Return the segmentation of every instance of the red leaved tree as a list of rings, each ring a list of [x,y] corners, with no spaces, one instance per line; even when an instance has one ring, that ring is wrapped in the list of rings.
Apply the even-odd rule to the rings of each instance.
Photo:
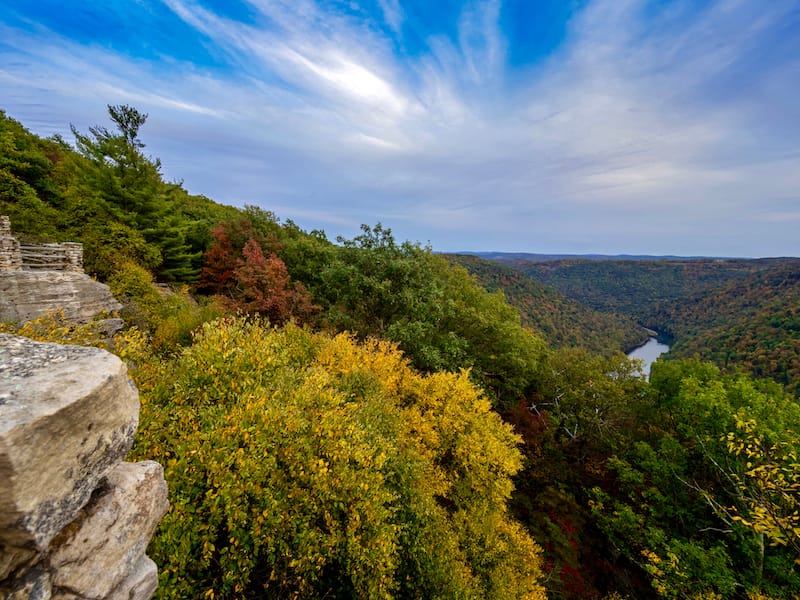
[[[260,246],[253,238],[244,245],[243,256],[234,272],[234,277],[237,283],[233,301],[233,307],[246,312],[265,315],[272,324],[281,325],[293,317],[301,321],[307,320],[316,309],[306,288],[300,283],[291,282],[285,263],[272,252],[269,257],[265,257]]]
[[[204,264],[201,274],[200,288],[222,298],[223,304],[233,310],[264,315],[274,324],[280,325],[292,318],[302,322],[308,320],[317,310],[308,291],[302,283],[291,281],[286,265],[275,253],[282,245],[275,239],[259,234],[248,219],[220,223],[212,231],[213,243],[204,256]],[[265,256],[263,248],[268,248],[269,256]]]
[[[233,298],[232,292],[236,285],[235,276],[235,271],[240,261],[239,253],[234,247],[227,230],[223,224],[219,224],[212,230],[211,234],[215,241],[204,254],[204,264],[200,277],[200,288],[215,294]]]

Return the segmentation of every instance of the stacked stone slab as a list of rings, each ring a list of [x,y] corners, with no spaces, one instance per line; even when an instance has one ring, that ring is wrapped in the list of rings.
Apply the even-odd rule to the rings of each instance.
[[[93,280],[83,273],[64,271],[37,271],[18,270],[14,271],[0,271],[0,321],[10,321],[21,323],[34,319],[45,314],[49,311],[61,310],[67,320],[77,322],[89,322],[102,313],[111,313],[121,308],[121,304],[117,302],[106,285]]]
[[[10,271],[22,269],[22,262],[21,247],[19,242],[11,233],[11,228],[9,216],[0,216],[0,271]]]
[[[59,245],[64,253],[65,259],[65,265],[64,270],[74,272],[83,273],[83,246],[81,243],[71,242],[64,242]]]
[[[57,310],[62,311],[66,320],[76,322],[87,322],[104,313],[109,314],[122,308],[121,304],[113,297],[108,286],[92,279],[83,272],[83,244],[71,242],[47,245],[64,255],[63,268],[56,270],[39,268],[32,270],[24,264],[19,240],[12,236],[9,217],[0,215],[0,321],[25,322]],[[119,327],[119,323],[109,322],[109,331]]]
[[[59,270],[83,273],[83,244],[75,242],[53,243],[38,246],[22,246],[18,240],[12,235],[10,218],[6,216],[0,216],[0,270],[19,270],[29,268],[42,268],[46,270]],[[58,259],[55,264],[59,266],[54,267],[46,262],[42,265],[27,264],[24,259],[23,253],[26,249],[34,251],[38,249],[47,250],[49,254]]]
[[[135,463],[121,462],[129,451],[138,422],[139,395],[128,377],[125,365],[116,357],[99,349],[38,343],[20,337],[0,334],[0,598],[50,600],[149,599],[157,587],[156,565],[144,554],[155,527],[167,508],[167,490],[160,464],[150,461]]]

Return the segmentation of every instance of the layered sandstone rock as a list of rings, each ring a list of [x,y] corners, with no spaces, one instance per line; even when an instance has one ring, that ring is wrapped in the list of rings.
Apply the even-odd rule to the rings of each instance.
[[[0,216],[0,271],[21,269],[23,265],[22,260],[21,246],[19,241],[11,235],[11,230],[10,221],[8,216]]]
[[[71,590],[79,590],[82,598],[109,598],[117,595],[127,598],[150,598],[156,589],[157,579],[156,565],[144,554],[160,517],[167,509],[167,491],[160,463],[149,461],[137,463],[119,463],[109,474],[88,505],[83,508],[76,519],[59,535],[49,559],[53,575],[52,579],[53,587],[68,598]]]
[[[113,297],[108,286],[93,280],[84,273],[69,271],[0,270],[0,321],[12,321],[21,323],[35,318],[53,310],[62,309],[67,320],[82,322],[90,321],[99,313],[117,311],[122,307]]]
[[[167,490],[160,464],[152,462],[128,463],[121,462],[129,450],[138,421],[139,397],[127,374],[126,366],[116,357],[99,349],[38,343],[19,337],[0,334],[0,482],[0,594],[0,598],[81,599],[120,598],[149,599],[157,585],[156,568],[144,552],[156,525],[167,508]]]

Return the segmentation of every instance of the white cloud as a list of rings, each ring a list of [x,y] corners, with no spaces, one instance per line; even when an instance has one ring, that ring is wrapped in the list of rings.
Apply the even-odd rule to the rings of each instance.
[[[399,0],[378,0],[378,3],[382,11],[385,21],[397,35],[402,35],[402,28],[404,20],[404,15]]]
[[[474,84],[481,84],[489,82],[501,75],[505,56],[505,45],[500,31],[498,22],[502,3],[498,0],[469,3],[464,9],[459,20],[459,26],[458,30],[460,50],[468,80]]]
[[[756,215],[762,223],[796,222],[784,201],[799,189],[795,152],[800,148],[800,108],[792,101],[800,84],[800,45],[777,35],[788,19],[798,21],[790,0],[776,0],[768,5],[721,1],[700,9],[688,0],[659,8],[639,0],[595,0],[573,19],[562,47],[529,73],[524,84],[508,85],[507,44],[499,25],[500,2],[469,2],[460,16],[456,40],[434,35],[424,40],[430,50],[412,59],[396,56],[392,41],[357,18],[330,13],[314,2],[251,0],[257,18],[250,24],[223,18],[192,0],[162,0],[185,23],[196,31],[232,67],[229,72],[173,61],[167,67],[40,32],[24,33],[4,26],[0,31],[7,48],[0,56],[0,96],[13,99],[5,108],[22,121],[34,111],[66,125],[102,122],[105,103],[130,102],[150,113],[153,128],[142,131],[172,177],[184,179],[188,188],[231,203],[260,202],[284,216],[340,227],[381,220],[406,238],[429,240],[442,249],[480,248],[594,252],[604,236],[624,252],[647,252],[648,238],[666,252],[702,253],[702,235],[712,226],[732,228],[723,237],[733,255],[737,242],[754,248],[797,247],[795,237],[778,228],[769,246],[742,230],[732,212]],[[379,1],[387,26],[401,33],[406,19],[398,0]],[[670,231],[679,247],[667,248]]]

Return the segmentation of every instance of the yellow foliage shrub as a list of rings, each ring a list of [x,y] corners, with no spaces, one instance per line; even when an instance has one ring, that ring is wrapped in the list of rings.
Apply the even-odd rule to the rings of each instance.
[[[360,345],[347,335],[328,337],[291,326],[274,330],[259,322],[228,318],[203,324],[192,345],[162,369],[164,380],[141,385],[145,401],[135,453],[164,462],[173,503],[150,548],[163,574],[159,594],[166,598],[200,598],[326,597],[337,598],[542,598],[539,550],[531,539],[505,512],[513,475],[521,468],[517,440],[465,373],[424,376],[414,371],[393,344],[372,340]]]
[[[38,341],[77,345],[94,346],[106,349],[109,345],[103,330],[101,321],[94,321],[80,324],[72,322],[66,319],[63,310],[58,309],[21,324],[11,323],[0,323],[0,333],[8,333],[23,336]]]

